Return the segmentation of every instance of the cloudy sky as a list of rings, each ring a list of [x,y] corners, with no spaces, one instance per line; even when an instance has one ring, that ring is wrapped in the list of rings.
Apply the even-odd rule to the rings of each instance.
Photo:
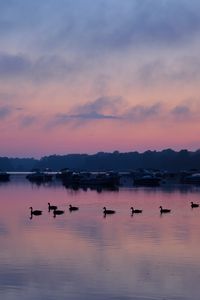
[[[28,0],[0,0],[0,133],[1,138],[0,156],[30,156],[39,157],[50,154],[83,153],[94,153],[100,151],[125,151],[172,148],[178,150],[184,148],[195,150],[200,147],[200,2],[195,0]]]

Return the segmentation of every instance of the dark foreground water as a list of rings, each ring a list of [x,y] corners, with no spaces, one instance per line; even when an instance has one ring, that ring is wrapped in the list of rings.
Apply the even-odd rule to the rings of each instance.
[[[39,187],[32,185],[24,179],[11,182],[7,184],[0,184],[0,300],[44,300],[48,299],[93,300],[115,299],[120,300],[136,299],[141,300],[171,299],[184,300],[200,300],[200,208],[190,209],[190,201],[200,202],[200,188],[178,189],[127,189],[116,192],[77,191],[67,190],[60,185],[53,184]],[[52,213],[47,212],[47,202],[55,204],[66,211],[64,215],[53,218]],[[44,215],[30,219],[29,206],[35,209],[42,209]],[[115,209],[117,215],[103,217],[102,206]],[[159,205],[172,209],[171,214],[159,216]],[[130,206],[143,209],[142,215],[130,216]],[[69,204],[78,205],[81,209],[77,212],[71,213],[67,210]]]

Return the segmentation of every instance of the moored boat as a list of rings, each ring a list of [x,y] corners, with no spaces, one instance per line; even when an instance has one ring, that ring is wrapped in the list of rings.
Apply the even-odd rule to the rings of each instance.
[[[189,184],[200,184],[200,173],[195,173],[184,177],[183,176],[182,183]]]
[[[64,173],[62,179],[64,185],[69,186],[88,187],[100,187],[113,188],[119,185],[119,175],[112,172],[104,173],[80,172],[81,173],[72,172],[68,172],[64,175]]]
[[[28,174],[26,177],[29,181],[37,183],[43,183],[47,182],[52,181],[52,179],[53,175],[51,174],[40,172],[39,171],[31,174]]]
[[[6,172],[0,172],[0,182],[6,182],[10,180],[10,174],[9,174]]]
[[[161,179],[158,177],[157,177],[150,175],[143,175],[145,176],[137,177],[134,179],[134,185],[139,186],[147,186],[152,187],[159,186],[160,184]]]

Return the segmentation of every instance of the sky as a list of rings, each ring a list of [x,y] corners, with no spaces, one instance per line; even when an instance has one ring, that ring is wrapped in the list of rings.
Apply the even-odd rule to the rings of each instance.
[[[195,0],[28,0],[0,0],[0,156],[19,157],[39,157],[52,154],[111,152],[117,150],[124,152],[129,151],[161,150],[166,148],[195,150],[200,148],[200,11],[200,2]]]

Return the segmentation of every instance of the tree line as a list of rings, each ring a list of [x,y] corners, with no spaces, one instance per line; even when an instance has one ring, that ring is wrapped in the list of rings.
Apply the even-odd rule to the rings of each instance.
[[[193,169],[200,170],[200,150],[194,151],[183,150],[179,151],[175,151],[171,149],[167,149],[160,151],[153,151],[149,150],[142,153],[136,151],[123,153],[116,151],[111,153],[103,152],[99,152],[95,154],[78,154],[56,155],[45,156],[40,159],[30,158],[16,158],[0,157],[0,171],[29,171],[38,169],[42,170],[49,169],[53,171],[59,171],[62,169],[67,168],[71,170],[82,171],[111,171],[109,170],[118,171],[128,171],[141,168],[146,169],[152,169],[174,171],[188,170]]]

